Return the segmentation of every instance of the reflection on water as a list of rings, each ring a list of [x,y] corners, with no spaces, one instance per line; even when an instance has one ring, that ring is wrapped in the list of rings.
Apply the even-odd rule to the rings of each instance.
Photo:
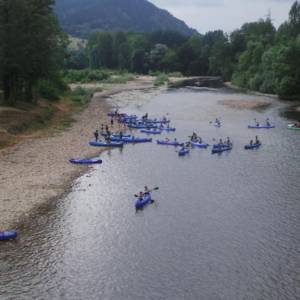
[[[286,130],[287,121],[279,116],[280,103],[274,104],[270,110],[262,111],[232,110],[216,104],[220,100],[258,98],[254,96],[231,93],[226,90],[197,91],[186,89],[166,92],[144,102],[138,99],[128,101],[127,112],[160,116],[168,113],[177,129],[176,133],[162,134],[182,141],[194,131],[198,132],[206,142],[212,144],[215,139],[230,137],[234,143],[233,151],[219,155],[211,155],[210,150],[193,149],[188,156],[179,158],[174,148],[151,144],[129,145],[121,151],[115,149],[102,155],[104,164],[92,168],[90,172],[77,180],[71,193],[47,212],[33,219],[29,226],[23,229],[19,241],[0,244],[0,299],[229,299],[300,299],[300,221],[299,184],[300,166],[299,162],[300,148],[299,133]],[[156,202],[139,213],[135,212],[133,195],[145,185],[161,187],[159,191],[152,193]],[[246,126],[255,118],[263,120],[268,117],[277,124],[275,130],[249,131]],[[264,144],[258,151],[244,151],[243,146],[257,134]],[[208,122],[220,117],[223,125],[220,129],[215,128]]]
[[[298,105],[292,105],[287,109],[282,109],[281,114],[283,117],[300,122],[300,106],[298,102]]]

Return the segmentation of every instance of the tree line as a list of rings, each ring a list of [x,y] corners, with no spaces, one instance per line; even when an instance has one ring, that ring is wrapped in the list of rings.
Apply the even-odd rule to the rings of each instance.
[[[54,0],[0,0],[0,82],[5,103],[12,105],[19,100],[30,102],[35,102],[34,92],[40,80],[58,81],[58,71],[63,66],[64,50],[66,43],[66,36],[61,30],[53,13]]]
[[[37,93],[44,91],[46,95],[52,87],[63,89],[62,77],[63,71],[71,69],[86,70],[116,69],[141,74],[148,74],[152,72],[180,72],[185,75],[207,75],[220,76],[226,81],[231,81],[238,86],[267,93],[274,93],[287,98],[299,98],[300,92],[300,2],[295,1],[290,10],[288,20],[276,29],[269,18],[245,24],[239,29],[228,35],[221,30],[211,31],[201,35],[186,36],[174,31],[157,31],[150,33],[118,32],[93,32],[85,45],[75,49],[67,49],[68,38],[61,29],[53,13],[53,7],[55,0],[0,0],[0,89],[3,93],[3,97],[6,104],[13,105],[18,101],[35,102]]]
[[[289,19],[276,30],[270,18],[244,24],[241,28],[228,35],[221,30],[207,32],[203,35],[184,36],[177,32],[171,31],[157,31],[150,34],[118,32],[96,32],[91,35],[86,46],[69,52],[69,57],[66,63],[66,68],[77,69],[91,68],[89,69],[112,68],[146,74],[157,71],[164,72],[180,72],[185,75],[207,75],[220,76],[226,81],[231,81],[238,86],[266,93],[275,93],[283,97],[298,97],[300,93],[300,3],[296,0],[290,10]]]

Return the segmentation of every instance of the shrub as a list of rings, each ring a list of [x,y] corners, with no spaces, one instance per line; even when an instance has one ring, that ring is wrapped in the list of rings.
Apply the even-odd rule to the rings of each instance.
[[[40,80],[38,84],[38,94],[42,97],[48,100],[55,100],[59,99],[60,91],[58,87],[52,82],[47,80]]]
[[[107,80],[110,76],[110,75],[107,71],[101,70],[92,70],[87,69],[83,70],[71,70],[67,71],[64,75],[65,78],[68,83],[72,83],[76,82],[85,83],[99,81]]]
[[[155,86],[159,86],[163,85],[169,81],[168,76],[165,74],[164,73],[160,74],[160,75],[156,77],[154,84]]]
[[[172,72],[167,75],[170,77],[183,77],[183,74],[180,72]]]

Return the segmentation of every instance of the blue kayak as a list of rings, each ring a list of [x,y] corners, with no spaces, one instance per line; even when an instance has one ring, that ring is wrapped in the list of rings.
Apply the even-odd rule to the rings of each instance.
[[[111,139],[112,141],[110,143],[99,141],[90,141],[89,144],[90,146],[101,147],[122,147],[124,143],[121,141],[114,141]]]
[[[126,115],[122,117],[122,120],[135,120],[139,118],[135,115]]]
[[[111,136],[119,137],[121,135],[119,133],[113,133],[109,135]],[[108,136],[108,134],[105,132],[101,132],[101,136],[105,136],[104,137]],[[125,137],[129,137],[132,135],[126,134],[124,134],[121,136]]]
[[[130,134],[126,135],[114,134],[112,134],[111,137],[120,138],[127,137],[125,138],[129,138],[132,136]]]
[[[144,195],[143,199],[139,199],[135,202],[135,206],[136,210],[141,209],[146,205],[154,202],[153,201],[151,198],[151,194],[149,193],[148,193]]]
[[[248,125],[248,128],[251,129],[268,129],[275,128],[275,126],[273,125]]]
[[[160,119],[162,120],[152,119],[148,119],[144,121],[146,122],[144,123],[150,124],[148,123],[155,124],[165,124],[170,123],[170,120],[166,120]]]
[[[180,156],[184,156],[190,152],[191,151],[187,148],[183,148],[179,150],[178,155]]]
[[[252,144],[245,145],[244,149],[247,150],[254,149],[258,149],[261,145],[261,143],[257,143],[259,144],[254,144],[250,145]]]
[[[136,137],[130,136],[132,137],[124,137],[121,139],[117,137],[111,137],[111,140],[116,142],[121,141],[125,143],[139,143],[148,142],[152,142],[152,138],[148,138]]]
[[[129,128],[138,129],[146,129],[157,128],[157,126],[156,125],[146,124],[129,124],[128,126]]]
[[[222,145],[224,146],[214,145],[212,150],[212,154],[218,153],[222,153],[222,152],[231,150],[232,148],[232,146]]]
[[[15,231],[0,231],[0,241],[8,240],[13,239],[17,237],[17,232]]]
[[[129,124],[138,122],[137,121],[137,117],[131,117],[129,118],[123,118],[119,121],[121,121],[121,123]]]
[[[207,149],[206,148],[210,145],[206,143],[192,142],[191,143],[193,147],[203,148]]]
[[[182,146],[183,144],[184,143],[180,143],[176,141],[169,141],[161,140],[157,140],[157,144],[162,145],[178,146]]]
[[[102,162],[102,160],[98,158],[93,158],[89,159],[69,159],[70,163],[77,164],[85,165],[92,164],[101,164]]]
[[[176,128],[174,128],[168,127],[170,128],[166,127],[159,127],[158,129],[162,131],[173,132],[177,131],[176,130]]]
[[[221,127],[221,123],[214,123],[214,125],[216,128],[220,128]]]
[[[159,130],[154,129],[154,130],[143,129],[139,131],[142,133],[153,134],[161,134],[161,131]]]

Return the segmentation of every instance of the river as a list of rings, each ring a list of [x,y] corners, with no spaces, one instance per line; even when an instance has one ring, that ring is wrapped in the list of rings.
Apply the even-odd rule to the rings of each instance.
[[[193,149],[188,156],[180,158],[173,147],[159,146],[155,143],[126,145],[123,150],[115,149],[102,154],[103,164],[92,168],[88,173],[76,180],[70,193],[40,213],[21,229],[19,240],[0,244],[0,299],[110,299],[114,300],[173,299],[210,299],[214,300],[253,299],[300,299],[300,142],[300,132],[286,130],[289,121],[280,115],[284,105],[275,99],[267,110],[235,110],[219,104],[219,100],[260,100],[264,97],[238,93],[225,89],[201,89],[183,88],[145,95],[131,99],[130,93],[117,95],[110,102],[120,105],[125,112],[158,116],[168,113],[177,132],[162,135],[184,141],[195,130],[208,144],[213,144],[215,139],[230,137],[234,144],[232,151],[218,155],[212,155],[210,149]],[[152,193],[155,203],[136,214],[133,195],[145,186],[159,186],[159,190]],[[268,117],[277,126],[273,130],[250,130],[246,126],[256,118],[262,121]],[[257,151],[246,151],[242,148],[257,134],[264,145]],[[222,120],[222,128],[216,128],[208,122],[218,117]]]

